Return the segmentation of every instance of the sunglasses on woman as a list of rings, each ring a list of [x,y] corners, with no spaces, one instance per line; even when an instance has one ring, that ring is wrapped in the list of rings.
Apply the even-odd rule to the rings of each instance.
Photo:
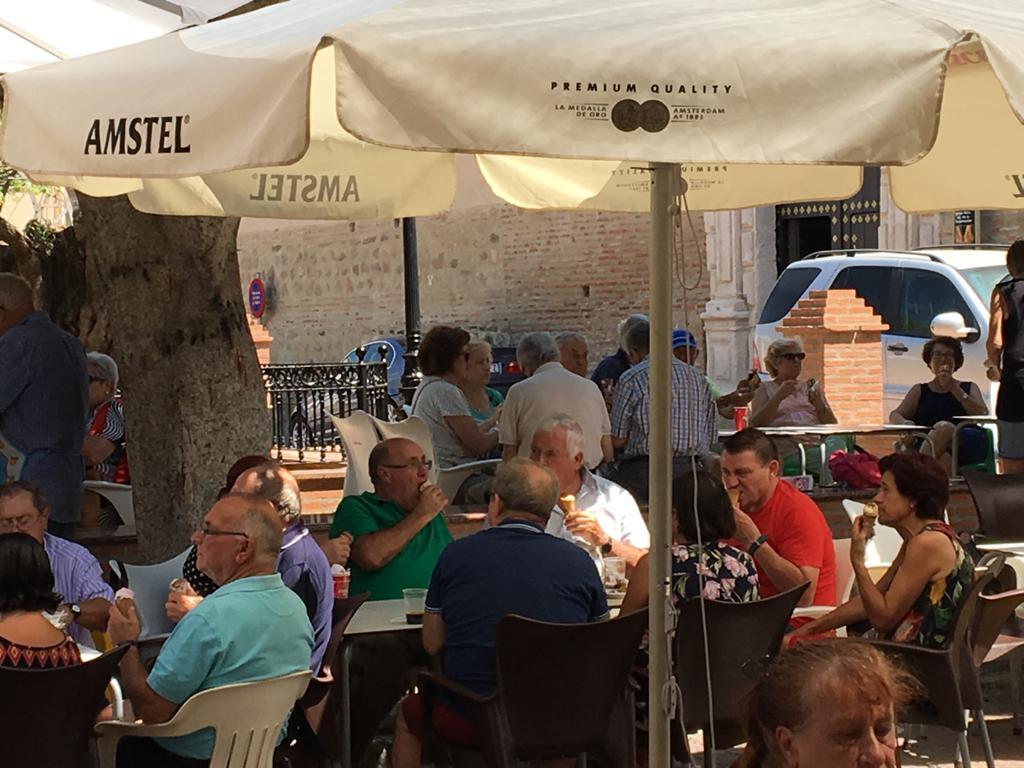
[[[803,361],[806,357],[806,353],[801,352],[797,353],[784,353],[779,355],[779,358],[791,361]]]

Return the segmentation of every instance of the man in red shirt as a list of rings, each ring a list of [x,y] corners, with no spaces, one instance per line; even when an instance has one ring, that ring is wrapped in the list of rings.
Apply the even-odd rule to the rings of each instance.
[[[811,582],[799,605],[836,605],[835,556],[831,533],[821,511],[811,499],[785,482],[780,481],[780,464],[778,451],[769,437],[755,429],[745,429],[726,439],[721,460],[723,481],[734,502],[738,545],[753,556],[758,573],[761,597],[768,597],[790,589],[806,581]]]

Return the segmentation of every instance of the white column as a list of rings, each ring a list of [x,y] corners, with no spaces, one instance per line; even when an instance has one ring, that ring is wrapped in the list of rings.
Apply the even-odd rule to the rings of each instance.
[[[774,206],[709,213],[704,215],[709,270],[711,281],[710,299],[702,316],[706,338],[707,372],[723,392],[731,391],[739,379],[745,376],[751,365],[752,331],[762,304],[775,281],[775,221]]]

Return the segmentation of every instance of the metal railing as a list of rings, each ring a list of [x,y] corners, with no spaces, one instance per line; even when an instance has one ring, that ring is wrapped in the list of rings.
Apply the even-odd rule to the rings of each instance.
[[[271,424],[272,446],[277,458],[282,459],[282,450],[297,450],[299,461],[304,460],[306,451],[319,449],[320,461],[326,461],[328,452],[341,452],[341,443],[329,414],[347,418],[354,410],[361,410],[383,419],[387,419],[390,399],[387,384],[387,365],[383,362],[342,362],[329,364],[272,364],[261,367],[267,393]],[[365,354],[365,347],[356,352],[360,360]]]

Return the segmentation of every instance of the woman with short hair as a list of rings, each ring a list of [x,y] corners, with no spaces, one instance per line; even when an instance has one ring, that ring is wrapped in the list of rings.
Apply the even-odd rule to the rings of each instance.
[[[911,700],[919,687],[913,677],[890,661],[881,651],[864,642],[845,640],[806,643],[779,656],[768,665],[750,697],[746,749],[731,768],[893,768],[896,764],[896,719],[901,708]]]
[[[878,635],[894,641],[911,643],[934,649],[946,648],[956,614],[973,581],[974,564],[957,539],[956,532],[944,519],[949,493],[948,478],[942,465],[934,458],[918,453],[898,453],[883,457],[878,465],[882,473],[881,486],[873,500],[877,507],[877,522],[897,529],[905,541],[893,564],[876,584],[864,562],[865,548],[876,522],[864,516],[857,517],[852,526],[850,555],[859,594],[824,616],[799,627],[790,637],[816,635],[867,619]]]
[[[441,325],[431,329],[425,334],[418,351],[419,364],[424,376],[412,398],[412,414],[422,419],[429,429],[434,446],[434,459],[442,469],[478,459],[495,450],[498,444],[498,432],[493,429],[483,429],[474,420],[465,396],[458,385],[466,374],[470,336],[466,331],[458,327]]]
[[[989,412],[977,383],[957,381],[953,374],[965,363],[961,341],[950,337],[934,337],[923,346],[922,358],[933,375],[930,381],[911,386],[901,404],[889,415],[890,422],[897,424],[914,424],[931,428],[926,440],[912,435],[898,445],[917,448],[930,445],[930,450],[951,475],[952,463],[950,452],[955,428],[954,419],[959,416],[980,415]],[[960,429],[958,449],[958,464],[972,464],[983,461],[988,451],[987,435],[981,427],[969,425]]]
[[[41,544],[29,534],[16,532],[0,534],[0,667],[27,669],[44,669],[72,666],[82,663],[79,648],[73,639],[43,614],[55,614],[63,601],[54,590],[54,579],[46,552]]]
[[[468,357],[465,374],[458,385],[466,398],[472,418],[485,430],[493,428],[497,423],[504,398],[499,391],[487,385],[491,379],[492,349],[490,344],[483,340],[474,340],[465,346]]]

